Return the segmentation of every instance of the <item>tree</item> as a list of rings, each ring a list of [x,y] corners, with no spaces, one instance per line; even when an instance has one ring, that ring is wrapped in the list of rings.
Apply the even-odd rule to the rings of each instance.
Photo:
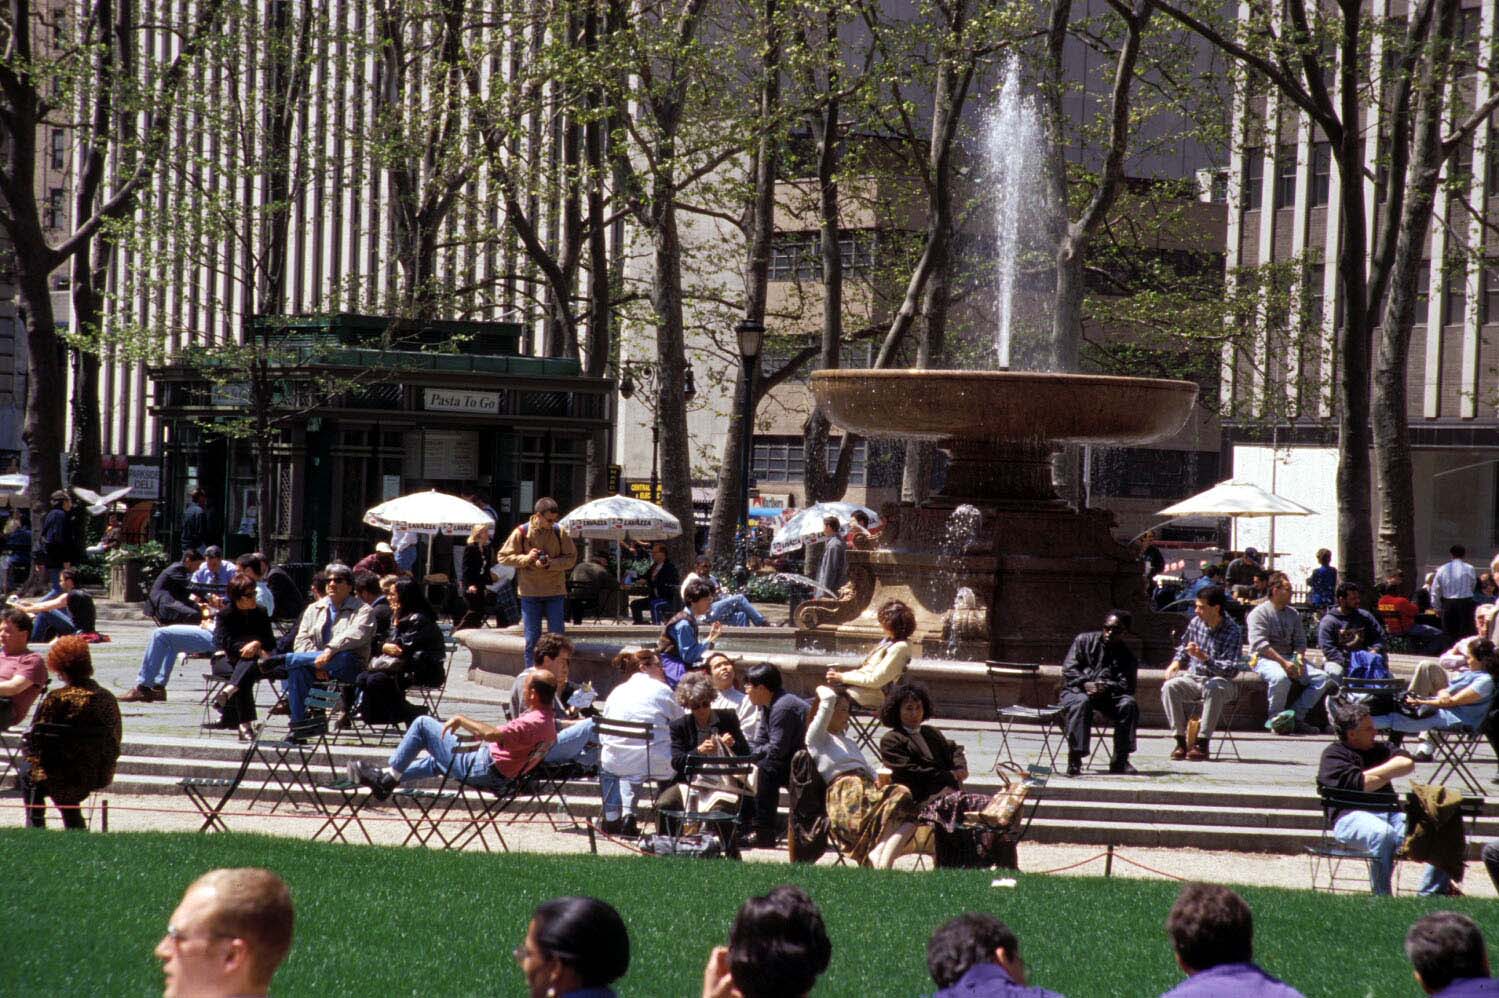
[[[109,224],[127,218],[156,170],[169,143],[168,125],[188,70],[221,23],[224,0],[202,0],[181,23],[146,23],[127,0],[96,0],[82,6],[76,18],[51,25],[29,0],[9,0],[0,17],[0,122],[7,135],[4,166],[0,168],[0,225],[16,250],[19,304],[29,349],[27,396],[23,439],[27,447],[28,493],[37,529],[49,495],[60,487],[66,393],[65,348],[56,326],[48,285],[49,275],[70,262],[85,288],[75,301],[88,311],[75,315],[75,327],[98,326],[98,239]],[[80,214],[57,243],[49,242],[43,227],[35,192],[35,167],[40,138],[47,127],[67,125],[71,107],[81,109],[78,143],[83,151],[75,201]],[[160,51],[151,41],[161,30],[171,30],[180,40],[171,59],[135,62],[141,54]],[[50,46],[37,38],[38,27],[51,31],[56,42]]]

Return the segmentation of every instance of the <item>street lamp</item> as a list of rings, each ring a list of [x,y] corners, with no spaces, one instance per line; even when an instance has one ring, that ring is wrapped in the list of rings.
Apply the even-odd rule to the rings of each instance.
[[[740,508],[742,512],[740,523],[747,524],[750,516],[749,490],[753,436],[754,380],[759,355],[763,345],[765,326],[762,322],[746,319],[738,323],[735,329],[740,352],[744,382],[744,395],[741,422],[742,443],[741,448],[741,497]]]
[[[659,457],[660,413],[665,396],[664,391],[659,391],[653,408],[652,431],[652,461],[650,479],[650,501],[659,503]],[[653,371],[649,364],[636,365],[626,362],[621,374],[619,389],[620,397],[628,402],[636,392],[635,376],[640,376],[644,382],[652,378]],[[696,394],[695,382],[692,369],[688,366],[684,371],[684,379],[681,394],[684,401],[690,403]]]

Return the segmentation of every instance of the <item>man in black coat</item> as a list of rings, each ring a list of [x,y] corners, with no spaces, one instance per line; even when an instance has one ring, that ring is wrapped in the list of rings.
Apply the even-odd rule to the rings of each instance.
[[[198,624],[202,618],[202,611],[192,597],[191,576],[204,561],[199,551],[189,548],[184,553],[181,561],[168,565],[154,581],[146,602],[146,611],[162,625],[181,624]]]
[[[1090,749],[1092,712],[1096,710],[1114,720],[1114,751],[1109,773],[1133,774],[1138,771],[1127,761],[1134,748],[1139,709],[1134,697],[1138,667],[1137,659],[1124,640],[1133,620],[1127,611],[1114,610],[1107,615],[1100,631],[1082,633],[1076,637],[1063,663],[1063,690],[1060,701],[1064,711],[1064,724],[1069,747],[1067,776],[1079,776]]]
[[[759,663],[748,670],[745,677],[745,694],[760,711],[761,722],[749,744],[751,760],[756,764],[757,780],[755,796],[746,798],[740,818],[741,826],[752,823],[754,832],[745,844],[755,848],[775,848],[777,840],[777,813],[780,791],[789,779],[791,758],[804,743],[808,704],[800,698],[784,690],[781,673],[771,663]]]
[[[49,585],[48,598],[61,594],[60,571],[76,560],[81,546],[76,543],[75,531],[69,516],[72,506],[72,497],[64,490],[59,490],[50,495],[51,508],[42,521],[41,546],[43,560]]]
[[[201,550],[208,540],[209,526],[206,504],[206,493],[201,488],[191,491],[189,502],[185,508],[180,533],[181,544],[184,551],[190,549]]]

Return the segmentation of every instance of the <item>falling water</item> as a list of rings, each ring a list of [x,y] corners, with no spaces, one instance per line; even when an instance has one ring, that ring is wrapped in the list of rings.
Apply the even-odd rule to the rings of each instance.
[[[996,266],[998,271],[996,350],[999,369],[1006,370],[1011,366],[1011,341],[1017,279],[1022,253],[1022,222],[1035,220],[1045,208],[1047,197],[1045,178],[1045,142],[1042,118],[1033,100],[1022,96],[1019,60],[1013,53],[1008,59],[998,104],[990,115],[986,143],[991,172],[996,190]]]

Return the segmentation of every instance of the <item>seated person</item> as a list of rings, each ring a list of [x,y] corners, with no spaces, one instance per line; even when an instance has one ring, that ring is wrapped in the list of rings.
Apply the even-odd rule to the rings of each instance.
[[[1224,612],[1226,595],[1221,587],[1211,586],[1199,592],[1195,601],[1195,611],[1167,668],[1161,694],[1168,722],[1173,731],[1176,743],[1171,755],[1172,760],[1204,761],[1210,759],[1210,739],[1224,708],[1228,704],[1234,678],[1240,672],[1241,630]],[[1188,747],[1188,704],[1199,700],[1204,704],[1196,743]]]
[[[19,785],[25,801],[27,827],[45,827],[44,805],[48,796],[61,810],[65,828],[86,829],[80,806],[87,795],[112,783],[122,738],[121,716],[115,697],[95,682],[88,642],[76,635],[59,638],[50,648],[46,668],[64,684],[49,693],[38,704],[32,726],[52,724],[94,728],[94,733],[74,731],[60,741],[28,739]]]
[[[824,680],[837,691],[845,687],[854,701],[867,709],[878,709],[884,702],[887,688],[900,681],[911,659],[911,649],[907,639],[915,631],[916,622],[914,614],[906,604],[897,600],[889,600],[880,607],[877,618],[885,636],[869,653],[858,668],[843,671],[828,669]]]
[[[619,581],[609,570],[607,556],[597,554],[587,559],[580,559],[569,575],[569,595],[580,598],[571,601],[573,612],[573,623],[581,626],[584,604],[590,601],[596,606],[599,617],[616,618],[620,616],[622,606],[621,587]]]
[[[553,673],[559,685],[553,708],[558,730],[557,739],[543,761],[548,765],[572,764],[587,770],[597,770],[601,747],[597,735],[597,710],[591,703],[581,707],[572,707],[571,702],[582,688],[569,681],[570,661],[574,646],[569,638],[560,633],[545,632],[537,640],[533,654],[538,668]],[[526,669],[517,676],[511,692],[511,714],[518,717],[521,712],[525,686],[535,669]]]
[[[183,623],[159,626],[151,633],[134,686],[119,697],[120,702],[133,703],[165,702],[167,685],[180,655],[210,655],[215,649],[213,634],[214,623],[213,612],[209,606],[193,607],[199,616],[196,624]]]
[[[760,720],[759,711],[743,691],[736,686],[737,669],[734,660],[725,653],[715,651],[706,656],[705,661],[709,675],[717,693],[712,706],[716,709],[730,709],[736,711],[742,732],[747,740],[752,740],[759,728]]]
[[[222,550],[218,545],[210,545],[203,550],[204,561],[192,575],[191,580],[194,586],[205,587],[207,591],[221,593],[235,573],[235,567],[225,563]]]
[[[1290,606],[1291,588],[1288,577],[1278,571],[1274,577],[1268,599],[1248,614],[1247,625],[1251,664],[1267,684],[1268,716],[1266,727],[1279,735],[1319,733],[1306,721],[1307,716],[1331,690],[1328,674],[1306,662],[1306,632],[1299,613]],[[1288,703],[1294,684],[1302,688],[1296,700]]]
[[[218,868],[203,874],[187,888],[153,954],[162,962],[169,998],[224,998],[270,994],[273,977],[291,949],[296,915],[289,888],[275,872],[258,868]]]
[[[192,577],[204,560],[197,550],[188,547],[180,561],[167,566],[154,581],[145,603],[146,612],[161,625],[187,624],[195,627],[202,619],[202,609],[192,590]]]
[[[653,726],[650,742],[607,734],[600,734],[601,746],[599,768],[602,799],[602,819],[597,826],[604,834],[633,836],[638,833],[634,802],[645,779],[664,780],[672,775],[669,725],[686,713],[674,699],[659,658],[652,650],[620,652],[613,663],[625,680],[611,690],[604,708],[603,719],[649,723]]]
[[[1202,575],[1195,579],[1183,590],[1180,599],[1194,599],[1203,590],[1213,586],[1222,587],[1223,575],[1223,566],[1215,563],[1204,567]]]
[[[874,550],[876,546],[876,538],[870,527],[870,516],[862,510],[855,510],[851,515],[845,539],[847,545],[850,549],[865,551]]]
[[[1401,595],[1393,583],[1384,583],[1381,588],[1376,609],[1389,637],[1403,637],[1412,651],[1419,654],[1431,654],[1439,652],[1444,640],[1443,631],[1426,623],[1417,621],[1421,612],[1415,603]],[[1478,633],[1484,633],[1481,626]]]
[[[646,573],[645,579],[649,587],[649,595],[631,600],[629,605],[634,625],[645,624],[645,614],[654,612],[653,604],[664,604],[664,614],[668,615],[676,611],[680,596],[679,589],[681,582],[679,570],[668,558],[669,547],[663,542],[657,541],[651,547],[651,563]]]
[[[1345,581],[1335,588],[1335,606],[1322,617],[1318,627],[1318,645],[1323,657],[1325,671],[1338,676],[1377,678],[1388,673],[1385,645],[1387,638],[1384,628],[1376,618],[1361,606],[1361,591],[1357,584]],[[1369,653],[1360,658],[1359,652]]]
[[[789,778],[792,757],[803,745],[808,707],[806,702],[783,688],[783,676],[772,663],[762,662],[748,668],[745,675],[745,694],[760,711],[760,722],[754,736],[748,739],[756,769],[755,796],[745,798],[740,825],[751,825],[755,831],[745,844],[755,848],[775,848],[777,844],[779,795]]]
[[[694,563],[694,569],[684,580],[681,587],[681,596],[685,605],[687,601],[687,588],[694,581],[704,581],[709,587],[712,600],[708,613],[701,615],[708,623],[720,623],[730,626],[768,626],[768,621],[750,602],[744,594],[726,594],[719,581],[711,572],[711,560],[706,556],[699,556]]]
[[[1450,911],[1440,911],[1423,916],[1413,923],[1404,940],[1404,951],[1412,966],[1414,975],[1423,992],[1436,998],[1478,998],[1499,995],[1499,982],[1492,979],[1485,939],[1477,923],[1466,915]]]
[[[806,998],[830,963],[832,948],[819,907],[801,887],[781,884],[762,896],[752,897],[741,906],[730,929],[727,947],[716,947],[711,951],[704,974],[703,998]]]
[[[698,618],[704,616],[710,608],[712,593],[707,583],[701,580],[694,580],[683,588],[685,608],[665,622],[656,650],[662,661],[668,683],[674,687],[687,670],[702,668],[704,654],[712,649],[722,630],[722,623],[711,623],[706,640],[700,640]]]
[[[274,647],[275,637],[268,613],[256,601],[254,580],[246,574],[238,574],[231,579],[226,591],[226,607],[216,615],[213,633],[214,646],[225,655],[224,664],[229,670],[227,683],[214,698],[213,704],[222,714],[217,727],[238,729],[240,739],[246,741],[253,737],[253,722],[257,717],[253,684],[264,675],[259,668],[261,662],[270,656]],[[215,669],[221,668],[215,660]]]
[[[1069,747],[1067,775],[1078,776],[1091,749],[1092,713],[1097,711],[1114,720],[1114,744],[1109,773],[1129,775],[1138,772],[1128,761],[1134,749],[1140,709],[1134,698],[1138,669],[1137,658],[1124,640],[1133,622],[1128,611],[1116,610],[1107,614],[1100,631],[1082,633],[1075,638],[1064,660],[1062,671],[1063,688],[1060,699]]]
[[[909,789],[900,782],[877,786],[876,776],[857,741],[846,734],[851,704],[847,691],[836,691],[827,686],[818,686],[814,718],[806,733],[806,747],[826,787],[826,808],[830,834],[836,837],[843,853],[859,864],[889,869],[915,831],[916,807]]]
[[[0,609],[0,699],[0,730],[16,725],[25,719],[32,705],[48,684],[47,667],[42,657],[27,647],[33,624],[24,611],[12,607]]]
[[[630,962],[630,945],[627,929],[619,913],[609,904],[590,897],[558,897],[540,904],[533,913],[523,941],[516,951],[516,957],[526,978],[530,998],[553,996],[576,996],[584,998],[616,998],[616,992],[608,986],[627,972]]]
[[[689,755],[748,757],[750,749],[739,727],[737,713],[712,707],[716,692],[710,679],[701,673],[692,673],[684,677],[674,691],[674,699],[687,713],[669,724],[672,782],[657,799],[657,808],[682,809],[695,812],[722,811],[730,815],[737,814],[747,788],[742,785],[730,785],[721,780],[690,786],[686,785],[686,769]]]
[[[426,708],[406,701],[403,691],[413,686],[440,687],[445,679],[446,644],[435,613],[418,583],[408,577],[398,579],[388,591],[387,603],[394,616],[392,630],[366,668],[354,679],[355,705],[366,724],[409,724],[417,717],[427,713]]]
[[[284,687],[292,723],[299,723],[306,718],[306,693],[314,681],[325,681],[330,678],[346,683],[353,682],[369,661],[374,622],[372,609],[353,595],[353,574],[348,567],[338,562],[325,567],[327,595],[312,605],[304,615],[296,635],[291,653],[273,656],[264,663],[267,668],[284,668],[286,672]]]
[[[257,604],[267,611],[273,620],[284,619],[293,619],[301,613],[300,608],[305,601],[299,600],[288,600],[284,607],[286,614],[278,614],[277,600],[268,575],[268,561],[265,556],[257,552],[243,554],[235,560],[235,573],[248,575],[256,584]],[[280,570],[285,582],[290,582],[290,577],[286,576],[284,570]]]
[[[1027,966],[1021,958],[1019,943],[1013,931],[996,917],[981,913],[966,913],[950,920],[935,930],[926,947],[928,971],[940,989],[932,998],[979,998],[983,996],[1002,996],[1006,998],[1062,998],[1054,992],[1036,987],[1027,987]]]
[[[393,611],[386,593],[382,589],[379,577],[369,572],[354,572],[354,595],[362,602],[370,608],[373,624],[373,629],[371,637],[372,647],[377,648],[384,645],[390,634],[393,618]]]
[[[51,598],[34,601],[17,601],[17,607],[33,615],[31,641],[39,643],[58,637],[77,633],[96,636],[96,610],[93,597],[79,585],[79,571],[75,568],[61,569],[59,578],[60,594]]]
[[[1407,691],[1404,702],[1411,708],[1435,708],[1425,717],[1412,717],[1400,712],[1374,715],[1374,726],[1378,729],[1388,729],[1398,733],[1391,740],[1398,748],[1401,734],[1436,730],[1467,729],[1478,730],[1484,722],[1495,693],[1494,675],[1499,669],[1499,655],[1493,642],[1482,638],[1470,646],[1470,669],[1457,674],[1445,689],[1432,696],[1422,696]]]
[[[1398,754],[1388,745],[1377,741],[1376,726],[1367,706],[1359,702],[1339,706],[1332,712],[1337,739],[1322,752],[1317,779],[1318,786],[1376,794],[1394,804],[1399,802],[1391,781],[1412,772],[1415,764],[1409,756]],[[1374,855],[1369,864],[1371,892],[1376,895],[1389,895],[1395,852],[1405,839],[1406,817],[1402,810],[1374,812],[1345,807],[1331,814],[1334,838],[1344,845],[1366,850]],[[1434,866],[1427,866],[1419,891],[1425,895],[1447,893],[1451,877]]]
[[[538,764],[553,741],[555,729],[550,707],[556,693],[556,680],[549,672],[533,673],[526,697],[526,712],[499,728],[456,714],[443,723],[429,716],[417,717],[383,767],[360,761],[348,763],[349,779],[369,787],[377,800],[387,799],[400,782],[446,776],[471,787],[500,790]],[[471,751],[458,753],[458,731],[478,737],[483,744]]]
[[[1188,977],[1161,998],[1222,998],[1226,996],[1254,996],[1258,998],[1303,998],[1300,992],[1265,972],[1253,962],[1253,914],[1241,896],[1223,886],[1188,882],[1182,889],[1167,919],[1166,928],[1179,967]]]

